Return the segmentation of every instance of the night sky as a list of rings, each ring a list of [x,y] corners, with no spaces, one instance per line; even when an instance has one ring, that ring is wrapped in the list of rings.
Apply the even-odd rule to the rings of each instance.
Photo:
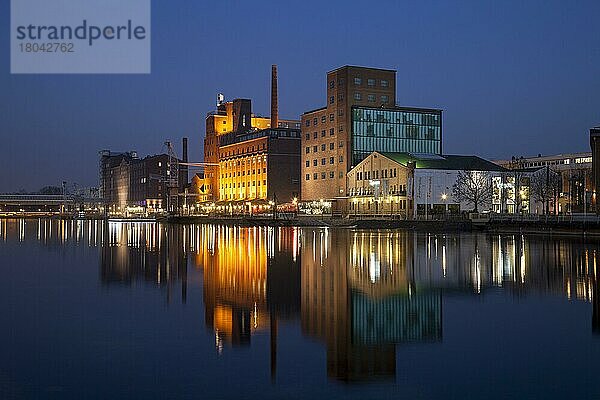
[[[83,186],[97,185],[98,150],[107,149],[116,151],[137,150],[141,155],[161,153],[165,139],[174,140],[179,147],[182,136],[190,137],[190,160],[201,160],[205,113],[214,109],[216,93],[223,92],[227,98],[251,97],[255,114],[269,115],[270,64],[279,65],[280,118],[298,118],[302,112],[325,105],[325,72],[347,64],[397,69],[397,101],[404,106],[438,107],[444,109],[444,152],[451,154],[476,154],[491,159],[589,150],[589,128],[600,124],[600,1],[504,1],[336,2],[152,1],[152,73],[148,75],[11,75],[9,51],[9,0],[0,1],[0,139],[0,192],[36,190],[45,185],[58,185],[63,180]]]

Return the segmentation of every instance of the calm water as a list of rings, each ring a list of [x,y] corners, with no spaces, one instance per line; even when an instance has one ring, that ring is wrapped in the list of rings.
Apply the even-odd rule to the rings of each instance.
[[[204,225],[185,226],[37,220],[0,220],[0,399],[244,398],[357,398],[600,398],[600,303],[596,276],[600,242],[505,235],[467,234],[440,235],[395,231],[362,231],[309,228],[239,228]]]

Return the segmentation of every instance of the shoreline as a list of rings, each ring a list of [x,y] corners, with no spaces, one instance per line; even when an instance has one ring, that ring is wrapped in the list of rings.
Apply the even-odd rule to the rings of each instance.
[[[322,227],[345,229],[361,229],[410,230],[418,232],[450,233],[471,232],[481,232],[497,234],[522,234],[564,236],[600,237],[600,221],[550,221],[546,222],[536,221],[474,221],[466,219],[462,220],[397,220],[386,218],[367,218],[361,219],[304,217],[271,219],[266,218],[244,217],[173,216],[169,217],[160,217],[152,220],[147,218],[118,218],[113,221],[126,223],[131,222],[156,222],[176,225],[193,224],[209,224],[246,227]],[[0,216],[0,220],[17,219],[33,220],[44,219],[90,221],[99,221],[110,220],[106,217],[95,217],[79,219],[75,218],[55,215],[51,216],[12,215],[10,216]]]

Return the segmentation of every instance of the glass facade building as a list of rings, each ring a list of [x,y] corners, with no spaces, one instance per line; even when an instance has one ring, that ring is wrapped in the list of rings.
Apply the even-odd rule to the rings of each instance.
[[[368,156],[372,151],[389,152],[402,152],[432,154],[442,154],[442,110],[398,107],[391,109],[364,107],[352,107],[352,133],[351,137],[352,153],[352,165],[356,165]]]

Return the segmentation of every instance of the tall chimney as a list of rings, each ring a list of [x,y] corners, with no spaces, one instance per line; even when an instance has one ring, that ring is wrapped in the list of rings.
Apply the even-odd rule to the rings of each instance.
[[[278,98],[277,75],[277,65],[272,65],[272,71],[271,94],[271,128],[278,128]]]

